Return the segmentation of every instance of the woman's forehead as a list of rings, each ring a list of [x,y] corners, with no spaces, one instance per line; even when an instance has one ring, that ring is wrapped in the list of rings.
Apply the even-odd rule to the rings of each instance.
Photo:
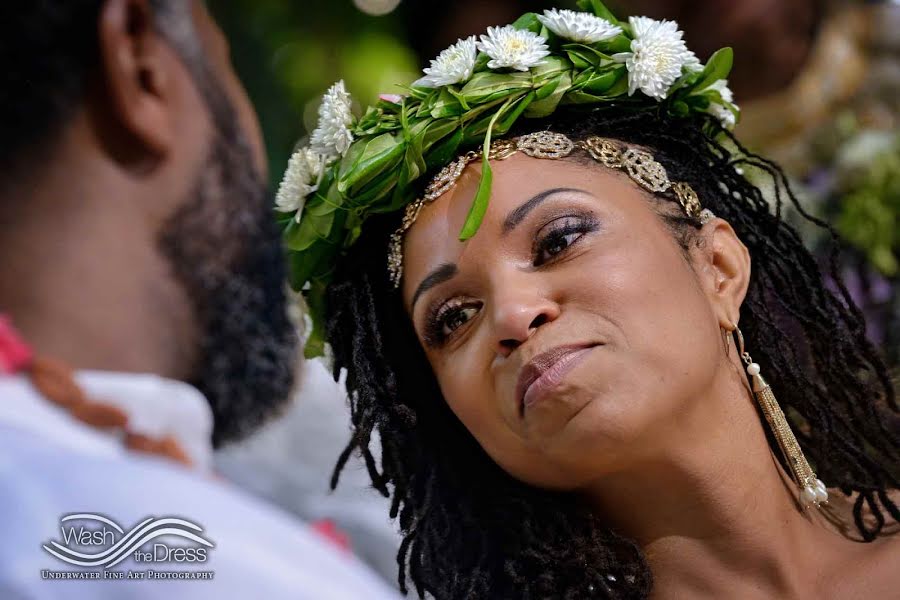
[[[479,233],[490,230],[492,225],[498,225],[509,211],[536,194],[550,188],[565,187],[582,189],[593,192],[602,187],[605,179],[598,177],[598,169],[569,160],[553,160],[532,158],[520,153],[506,159],[491,162],[493,177],[490,200]],[[440,239],[458,241],[458,235],[467,217],[481,178],[481,162],[474,162],[469,165],[452,188],[434,201],[424,206],[414,224],[407,233],[407,243],[414,246],[425,239],[432,244]]]
[[[454,186],[447,192],[422,208],[415,222],[406,234],[404,242],[404,274],[403,289],[405,298],[412,293],[410,288],[427,273],[441,264],[460,261],[466,252],[483,250],[499,237],[505,220],[511,212],[534,196],[551,189],[582,190],[593,196],[598,206],[619,200],[623,191],[629,194],[641,194],[622,174],[594,164],[584,164],[571,160],[536,159],[520,153],[504,160],[491,162],[493,177],[490,199],[484,219],[476,235],[466,242],[459,241],[459,234],[467,217],[481,178],[481,163],[474,163],[468,166]]]

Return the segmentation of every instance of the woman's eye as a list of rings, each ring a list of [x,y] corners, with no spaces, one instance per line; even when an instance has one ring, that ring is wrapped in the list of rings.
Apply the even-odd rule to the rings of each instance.
[[[587,232],[593,226],[580,219],[565,218],[562,223],[539,240],[534,251],[534,265],[538,266],[547,262],[563,252]]]
[[[438,348],[444,345],[453,333],[467,323],[476,316],[482,304],[473,300],[466,300],[454,299],[431,310],[427,318],[423,333],[423,341],[429,346]]]
[[[463,325],[477,313],[477,308],[472,306],[468,306],[451,309],[444,314],[440,319],[442,328],[441,332],[444,337],[449,336],[455,330]]]
[[[570,234],[550,236],[546,243],[542,244],[542,258],[546,259],[554,256],[560,253],[570,245],[582,234],[580,233],[570,233]]]

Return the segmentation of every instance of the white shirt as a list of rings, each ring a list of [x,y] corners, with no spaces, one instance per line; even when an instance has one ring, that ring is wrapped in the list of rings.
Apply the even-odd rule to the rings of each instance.
[[[149,375],[81,371],[76,376],[89,398],[122,408],[129,416],[129,429],[155,437],[174,435],[197,467],[191,470],[161,458],[127,451],[115,433],[102,432],[73,419],[67,412],[40,396],[24,376],[0,376],[0,598],[20,599],[189,598],[287,598],[304,600],[396,598],[394,593],[349,554],[340,552],[291,516],[253,498],[210,473],[212,416],[205,398],[189,385]],[[125,533],[149,517],[179,517],[203,527],[200,536],[214,544],[203,563],[140,563],[129,557],[110,571],[180,571],[213,572],[212,579],[196,581],[186,580],[42,580],[42,571],[77,571],[85,569],[64,563],[41,548],[51,541],[62,542],[60,518],[68,513],[101,513],[122,527]],[[172,537],[152,540],[176,547],[185,541],[165,542]]]
[[[341,472],[339,485],[331,491],[330,481],[337,459],[351,437],[349,406],[344,382],[336,383],[322,359],[308,359],[303,362],[298,379],[300,383],[291,402],[280,417],[271,421],[247,439],[215,452],[215,469],[240,486],[308,521],[330,520],[349,538],[355,555],[372,567],[390,584],[396,582],[398,571],[396,556],[402,540],[395,523],[389,518],[390,502],[372,487],[370,476],[361,456],[354,452]],[[376,461],[380,460],[377,442],[369,447]]]

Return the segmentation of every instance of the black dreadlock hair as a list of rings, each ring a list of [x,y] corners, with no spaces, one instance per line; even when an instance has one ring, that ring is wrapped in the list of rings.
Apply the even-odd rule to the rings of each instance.
[[[447,406],[400,299],[386,277],[387,236],[399,225],[400,214],[371,217],[357,243],[338,266],[328,291],[327,338],[334,352],[334,377],[346,367],[354,434],[335,467],[333,486],[351,453],[361,452],[375,488],[392,499],[390,516],[398,517],[404,537],[398,555],[400,587],[406,593],[408,575],[420,596],[428,593],[439,599],[556,598],[645,598],[651,589],[652,577],[637,545],[609,528],[571,494],[537,489],[511,478],[490,459]],[[887,520],[900,521],[900,511],[886,491],[900,487],[896,466],[900,453],[896,401],[887,370],[865,335],[863,319],[837,273],[837,239],[831,227],[803,211],[779,166],[750,152],[709,118],[674,119],[653,113],[634,113],[615,108],[594,113],[559,113],[547,119],[525,121],[515,135],[546,129],[566,134],[575,141],[594,134],[649,148],[673,180],[689,182],[705,206],[730,223],[750,251],[754,267],[742,311],[743,335],[792,422],[802,447],[822,479],[857,497],[853,512],[858,533],[868,542],[881,533]],[[805,218],[830,231],[835,243],[824,275],[794,229],[780,218],[787,201]],[[769,176],[775,184],[774,214],[762,191],[739,172],[741,164]],[[699,225],[691,218],[666,217],[684,248]],[[380,468],[373,454],[371,444],[380,444]],[[780,458],[774,438],[768,440]]]

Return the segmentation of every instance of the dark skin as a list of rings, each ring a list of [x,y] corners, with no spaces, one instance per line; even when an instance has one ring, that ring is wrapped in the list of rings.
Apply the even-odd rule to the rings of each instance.
[[[4,187],[2,205],[14,207],[0,241],[0,305],[37,352],[56,357],[78,368],[152,373],[187,380],[197,359],[198,324],[185,290],[177,282],[166,259],[159,252],[157,237],[163,225],[189,199],[196,172],[206,159],[213,130],[211,118],[193,78],[169,42],[154,29],[148,0],[107,0],[98,20],[100,67],[91,77],[85,98],[60,135],[48,145],[42,161],[33,161],[15,184]],[[193,1],[191,14],[205,57],[236,110],[241,128],[252,147],[257,170],[265,172],[265,158],[258,122],[249,101],[232,68],[226,40],[201,1]]]
[[[900,582],[895,569],[900,552],[894,539],[863,546],[836,535],[816,513],[804,513],[796,503],[796,489],[771,454],[735,345],[721,333],[738,323],[752,268],[749,254],[728,223],[717,218],[703,226],[687,257],[657,212],[675,204],[651,198],[624,175],[598,166],[517,156],[495,162],[491,200],[481,228],[469,242],[457,239],[478,183],[478,168],[470,166],[455,187],[424,209],[405,239],[403,300],[447,403],[493,460],[513,476],[534,486],[580,493],[616,529],[640,543],[654,575],[656,598],[799,598],[890,597]],[[515,387],[522,367],[543,351],[572,343],[586,350],[560,380],[524,408]]]

